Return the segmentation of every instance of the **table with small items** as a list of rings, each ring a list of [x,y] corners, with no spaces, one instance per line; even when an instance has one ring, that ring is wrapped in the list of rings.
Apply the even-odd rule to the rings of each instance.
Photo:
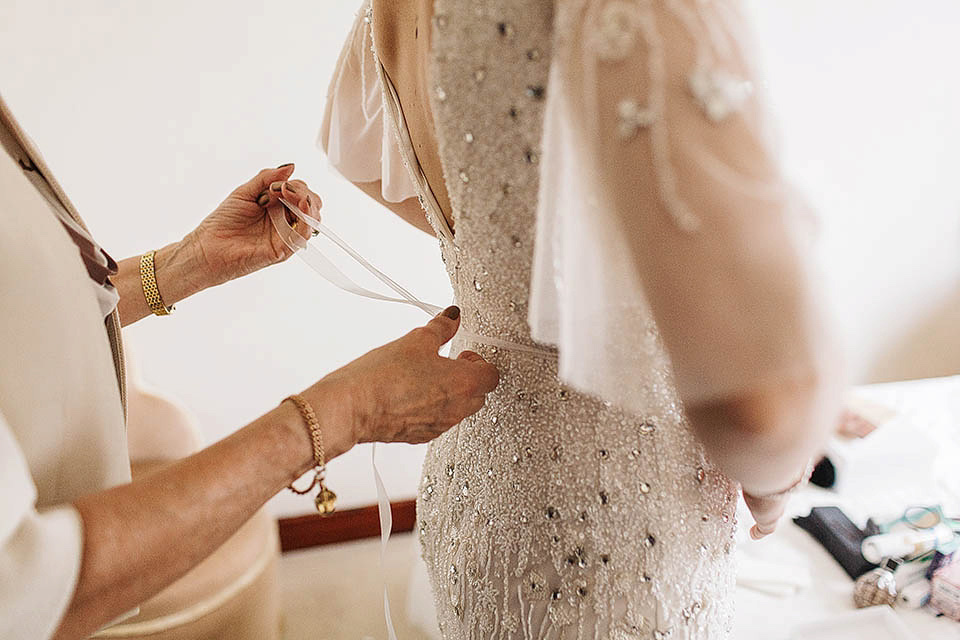
[[[945,558],[955,543],[932,542],[944,552],[936,560],[943,565],[932,581],[924,581],[933,553],[927,553],[921,561],[907,558],[879,559],[895,571],[895,587],[883,569],[864,576],[858,589],[860,599],[883,599],[886,593],[877,593],[877,586],[895,592],[893,607],[885,605],[857,608],[854,601],[855,581],[817,538],[792,520],[796,517],[831,514],[820,526],[821,530],[837,527],[836,517],[853,522],[847,529],[868,534],[888,531],[916,535],[916,522],[941,520],[941,527],[955,528],[960,514],[960,376],[863,386],[851,393],[849,407],[875,424],[877,428],[863,438],[834,438],[827,452],[836,478],[831,490],[811,485],[795,493],[776,534],[757,542],[745,535],[751,517],[740,505],[739,522],[737,610],[731,638],[735,640],[798,640],[802,638],[858,640],[960,640],[960,622],[942,613],[927,601],[927,591],[933,585],[933,604],[957,617],[960,610],[960,565],[950,563],[960,557],[960,552]]]

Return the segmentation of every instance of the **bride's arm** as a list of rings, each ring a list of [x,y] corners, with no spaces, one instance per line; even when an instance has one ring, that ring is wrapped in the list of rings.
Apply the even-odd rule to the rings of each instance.
[[[562,86],[571,120],[578,123],[599,203],[597,224],[607,224],[624,235],[672,365],[691,424],[715,462],[752,494],[774,493],[793,484],[825,440],[837,412],[840,377],[809,260],[808,239],[811,223],[795,193],[786,185],[771,146],[744,37],[745,26],[735,3],[718,0],[710,4],[689,0],[664,0],[643,5],[627,2],[588,2],[584,13],[566,23],[572,27],[558,55],[567,55]]]

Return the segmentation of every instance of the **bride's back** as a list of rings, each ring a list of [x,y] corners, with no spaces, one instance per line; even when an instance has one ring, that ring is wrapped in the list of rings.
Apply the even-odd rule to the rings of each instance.
[[[443,177],[443,170],[438,151],[434,120],[429,99],[430,83],[429,73],[433,10],[434,0],[373,0],[373,31],[378,58],[396,87],[408,129],[416,151],[416,155],[449,225],[453,227],[450,203]]]
[[[410,191],[419,198],[440,239],[441,250],[462,315],[462,331],[451,348],[475,350],[498,367],[502,379],[482,410],[431,443],[425,460],[417,510],[420,537],[435,596],[440,626],[446,640],[486,639],[651,638],[722,638],[729,615],[735,485],[709,464],[686,425],[664,361],[657,350],[653,328],[632,346],[638,363],[631,381],[643,410],[639,418],[560,382],[556,351],[534,343],[528,317],[542,171],[548,158],[542,144],[553,41],[555,0],[418,0],[408,3],[376,0],[355,26],[336,73],[323,140],[334,147],[334,164],[357,183],[379,174],[396,182],[391,166],[404,163]],[[367,158],[348,157],[352,148],[369,149],[381,137],[348,130],[362,109],[366,132],[377,117],[383,121],[383,158],[357,169]],[[363,108],[347,98],[361,96]]]

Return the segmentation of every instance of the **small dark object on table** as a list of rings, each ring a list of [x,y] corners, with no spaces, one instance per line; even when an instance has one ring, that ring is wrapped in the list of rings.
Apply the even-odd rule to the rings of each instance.
[[[861,542],[866,536],[837,506],[814,507],[809,516],[795,517],[793,521],[817,540],[841,566],[853,580],[878,566],[864,559],[861,553]]]

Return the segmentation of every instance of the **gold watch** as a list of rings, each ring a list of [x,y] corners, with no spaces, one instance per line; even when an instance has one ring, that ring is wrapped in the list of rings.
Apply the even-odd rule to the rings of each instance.
[[[160,316],[168,315],[174,310],[174,306],[166,306],[162,298],[157,285],[156,279],[154,259],[155,251],[149,251],[141,256],[140,261],[140,273],[143,292],[147,303],[153,314]]]

